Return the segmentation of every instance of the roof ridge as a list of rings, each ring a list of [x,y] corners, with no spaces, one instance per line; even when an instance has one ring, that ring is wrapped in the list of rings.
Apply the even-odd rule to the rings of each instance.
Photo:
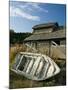
[[[46,26],[46,28],[49,24],[51,26],[58,25],[58,23],[56,22],[50,22],[46,23],[38,24],[32,27],[34,29],[35,28],[39,28],[41,26]]]

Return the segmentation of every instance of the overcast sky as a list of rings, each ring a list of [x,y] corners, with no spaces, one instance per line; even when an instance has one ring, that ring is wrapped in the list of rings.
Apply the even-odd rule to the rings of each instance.
[[[66,14],[65,16],[66,12],[65,13],[66,9],[66,6],[63,4],[53,4],[39,3],[34,3],[30,2],[29,4],[29,2],[17,1],[10,1],[10,29],[12,29],[16,32],[32,32],[32,27],[37,24],[44,23],[53,22],[57,22],[61,25],[65,25],[66,19],[65,21],[66,18]]]

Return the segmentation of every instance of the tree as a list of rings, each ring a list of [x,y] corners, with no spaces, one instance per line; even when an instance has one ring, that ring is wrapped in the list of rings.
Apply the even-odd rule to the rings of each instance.
[[[21,33],[23,32],[17,33],[13,31],[15,30],[10,29],[10,44],[12,44],[19,43],[19,44],[23,43],[23,40],[27,37],[31,35],[31,33]]]

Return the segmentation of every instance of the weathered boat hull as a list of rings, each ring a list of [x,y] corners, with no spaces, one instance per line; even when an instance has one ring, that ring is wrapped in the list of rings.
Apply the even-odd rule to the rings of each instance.
[[[39,81],[44,80],[53,76],[59,73],[60,71],[60,69],[54,61],[49,57],[45,55],[32,53],[22,52],[21,52],[16,56],[15,60],[16,58],[15,63],[12,68],[12,72],[13,71],[18,74],[22,75],[28,78],[29,79],[35,80]]]

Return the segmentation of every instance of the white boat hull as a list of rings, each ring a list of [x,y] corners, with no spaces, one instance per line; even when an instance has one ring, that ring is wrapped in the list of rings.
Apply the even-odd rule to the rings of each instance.
[[[29,79],[35,80],[39,81],[47,79],[59,73],[60,71],[60,69],[56,63],[49,57],[45,55],[32,53],[22,52],[21,52],[16,56],[15,60],[16,58],[15,62],[16,61],[12,68],[12,72],[13,71],[18,74],[20,74],[28,78]]]

